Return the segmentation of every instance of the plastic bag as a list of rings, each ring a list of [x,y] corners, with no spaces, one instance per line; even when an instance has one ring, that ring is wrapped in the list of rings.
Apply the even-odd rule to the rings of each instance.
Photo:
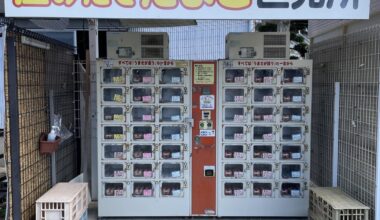
[[[73,135],[62,122],[62,116],[57,114],[54,114],[53,117],[53,124],[51,129],[55,131],[55,132],[61,139],[63,141],[70,138]]]

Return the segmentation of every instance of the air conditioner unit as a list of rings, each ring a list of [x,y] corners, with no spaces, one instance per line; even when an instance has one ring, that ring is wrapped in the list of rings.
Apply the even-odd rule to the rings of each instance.
[[[289,51],[290,43],[290,36],[289,32],[251,32],[247,33],[231,33],[227,35],[226,40],[226,59],[285,59],[289,59],[290,49]]]
[[[123,58],[130,59],[169,59],[169,38],[167,33],[149,33],[127,32],[107,32],[107,57],[110,59],[119,59]]]

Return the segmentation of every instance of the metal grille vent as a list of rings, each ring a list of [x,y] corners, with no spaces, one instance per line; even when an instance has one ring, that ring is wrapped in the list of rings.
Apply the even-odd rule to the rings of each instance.
[[[277,46],[281,45],[286,46],[286,35],[264,35],[264,45],[273,45]]]
[[[284,47],[267,47],[265,48],[264,49],[264,58],[285,58],[286,56],[286,48]]]
[[[141,45],[148,46],[163,46],[164,44],[164,36],[162,35],[141,35]]]
[[[145,48],[143,47],[141,52],[142,58],[164,58],[164,49],[162,48],[157,48],[145,47]]]

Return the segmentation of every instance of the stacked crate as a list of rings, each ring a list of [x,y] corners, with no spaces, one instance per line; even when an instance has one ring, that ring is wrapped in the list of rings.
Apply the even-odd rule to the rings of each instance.
[[[316,187],[310,189],[310,197],[309,214],[310,220],[368,220],[369,218],[369,212],[370,208],[355,200],[347,195],[337,188],[326,188]]]
[[[218,135],[219,144],[221,148],[218,158],[219,174],[219,211],[221,216],[307,216],[307,209],[309,170],[310,119],[311,87],[311,61],[251,60],[226,60],[219,63],[219,117],[220,125]],[[270,205],[273,209],[265,209],[265,204]]]

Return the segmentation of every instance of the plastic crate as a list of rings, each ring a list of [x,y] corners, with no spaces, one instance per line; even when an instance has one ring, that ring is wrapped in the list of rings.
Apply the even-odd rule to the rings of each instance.
[[[309,219],[312,220],[369,220],[369,212],[370,208],[355,200],[347,195],[337,188],[326,188],[316,187],[310,189]]]
[[[88,197],[88,187],[87,183],[58,183],[41,197],[36,201],[36,220],[87,220]]]

